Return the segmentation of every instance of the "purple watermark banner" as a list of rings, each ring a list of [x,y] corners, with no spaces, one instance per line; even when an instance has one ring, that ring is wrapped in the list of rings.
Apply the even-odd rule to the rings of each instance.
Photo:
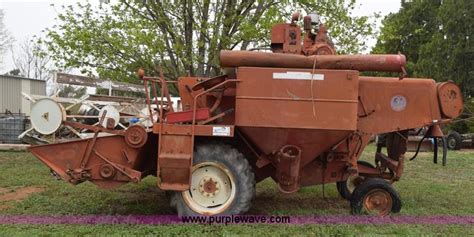
[[[28,215],[0,215],[0,224],[27,224],[38,225],[49,224],[78,224],[82,225],[95,224],[122,224],[145,225],[180,224],[278,224],[292,224],[296,225],[309,224],[331,225],[340,224],[350,224],[354,225],[361,224],[385,225],[390,224],[416,224],[439,225],[459,224],[464,225],[470,225],[474,224],[474,216],[451,216],[447,215],[443,216],[388,216],[384,217],[362,216],[275,216],[247,215],[225,216],[201,217],[179,217],[175,215],[72,215],[50,216]]]

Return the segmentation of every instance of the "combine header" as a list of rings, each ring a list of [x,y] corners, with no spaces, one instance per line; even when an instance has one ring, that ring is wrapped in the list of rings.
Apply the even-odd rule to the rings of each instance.
[[[295,13],[291,23],[276,24],[272,30],[271,52],[241,51],[221,51],[220,62],[225,75],[212,78],[182,77],[175,81],[168,81],[162,77],[148,77],[143,70],[138,72],[147,92],[147,103],[152,127],[148,128],[141,125],[129,125],[128,129],[114,129],[116,121],[104,111],[97,125],[93,126],[65,120],[67,111],[59,106],[42,107],[43,114],[36,121],[60,123],[79,129],[88,129],[95,132],[93,138],[31,147],[31,152],[49,167],[55,175],[72,184],[89,181],[103,188],[112,188],[128,182],[138,182],[148,175],[156,175],[158,188],[170,192],[171,205],[175,207],[179,215],[214,215],[241,214],[247,212],[255,195],[255,184],[269,177],[277,183],[280,191],[286,193],[296,192],[302,187],[336,182],[340,195],[350,201],[352,212],[382,215],[399,212],[401,208],[400,197],[391,184],[402,177],[405,160],[408,130],[429,126],[426,136],[435,138],[443,136],[439,126],[449,122],[462,112],[463,104],[460,88],[451,82],[437,83],[433,80],[405,78],[405,55],[338,55],[323,25],[315,13],[303,18],[304,39],[297,23],[299,16]],[[372,163],[358,161],[369,140],[376,134],[386,134],[386,152],[379,146]],[[168,90],[169,83],[177,83],[182,106],[180,112],[173,109]],[[399,72],[401,77],[369,77],[359,75],[364,71]]]

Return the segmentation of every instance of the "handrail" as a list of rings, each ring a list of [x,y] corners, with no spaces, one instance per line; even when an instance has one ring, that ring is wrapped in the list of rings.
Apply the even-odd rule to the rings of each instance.
[[[148,86],[147,82],[151,82],[151,88],[155,101],[157,108],[160,108],[159,117],[160,122],[162,122],[164,117],[163,114],[163,105],[160,106],[160,105],[157,99],[158,99],[156,84],[157,86],[157,83],[161,90],[161,98],[160,103],[163,103],[163,97],[166,91],[166,97],[169,103],[171,103],[171,99],[169,96],[168,88],[167,87],[167,83],[178,83],[178,81],[173,81],[165,80],[163,74],[162,70],[160,70],[160,76],[159,78],[153,77],[148,77],[144,76],[141,78],[144,82],[144,86],[146,95],[146,101],[149,113],[149,118],[152,123],[154,122],[158,122],[159,121],[154,121],[151,106],[151,102],[149,94]],[[172,105],[170,108],[172,112],[173,110]]]
[[[150,98],[148,90],[148,80],[144,78],[141,79],[143,79],[144,87],[146,98],[146,102],[149,113],[150,120],[153,124],[153,116],[150,103]]]
[[[151,104],[150,97],[148,91],[148,86],[147,82],[150,81],[152,84],[153,95],[156,99],[158,97],[156,94],[156,85],[155,83],[159,84],[161,91],[161,102],[163,101],[165,92],[165,85],[167,88],[167,83],[164,79],[162,71],[160,71],[160,77],[158,81],[156,78],[150,77],[143,77],[146,95],[146,100],[148,107],[151,121],[153,122],[153,117],[151,111]],[[226,84],[241,81],[236,79],[228,79],[208,89],[203,91],[196,95],[193,99],[193,104],[192,129],[192,136],[194,137],[196,121],[196,110],[198,98],[216,89],[225,85]],[[157,108],[160,107],[159,119],[160,124],[164,123],[163,116],[163,106],[159,106],[157,101],[155,98],[155,102],[157,103]]]
[[[193,117],[191,127],[192,125],[191,138],[191,149],[194,149],[194,142],[196,122],[196,113],[197,101],[198,97],[199,97],[210,92],[211,91],[228,83],[233,82],[237,82],[241,80],[233,79],[228,79],[200,93],[193,98],[194,99],[193,104]],[[191,154],[193,154],[192,151]],[[161,133],[161,128],[160,131]]]

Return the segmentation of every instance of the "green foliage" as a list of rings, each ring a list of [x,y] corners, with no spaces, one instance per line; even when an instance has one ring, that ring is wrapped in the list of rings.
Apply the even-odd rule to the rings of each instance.
[[[465,96],[470,97],[474,92],[474,71],[473,67],[474,59],[474,0],[434,0],[430,1],[415,0],[411,1],[402,1],[402,7],[399,12],[387,16],[383,21],[383,26],[377,43],[372,53],[396,53],[400,52],[406,55],[408,62],[407,67],[410,76],[433,78],[438,81],[452,80],[459,84]]]
[[[74,6],[63,6],[63,10],[58,17],[58,25],[46,30],[47,35],[38,41],[47,46],[47,52],[58,64],[58,68],[80,68],[86,73],[97,72],[101,78],[107,78],[120,81],[136,81],[135,73],[138,68],[143,67],[148,75],[159,75],[155,66],[160,65],[163,69],[166,77],[172,79],[185,75],[202,76],[212,76],[220,73],[218,57],[221,49],[248,49],[254,47],[268,46],[271,26],[275,23],[288,21],[294,10],[317,11],[328,27],[340,53],[356,53],[366,48],[365,41],[366,37],[372,34],[374,25],[371,17],[355,17],[350,15],[355,6],[355,0],[345,0],[303,1],[289,0],[275,1],[267,0],[251,1],[247,0],[233,1],[198,0],[164,1],[123,0],[114,4],[107,4],[97,8],[88,3],[79,2]]]
[[[445,0],[438,10],[439,30],[434,33],[428,43],[420,47],[420,59],[417,65],[417,70],[420,75],[431,76],[439,80],[452,80],[456,82],[460,85],[465,96],[472,96],[474,92],[474,1],[470,0]]]

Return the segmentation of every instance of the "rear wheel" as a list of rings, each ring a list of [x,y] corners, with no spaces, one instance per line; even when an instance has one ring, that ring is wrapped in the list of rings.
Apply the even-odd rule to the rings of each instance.
[[[191,186],[189,190],[182,192],[171,192],[171,206],[175,208],[180,216],[199,215],[235,215],[245,213],[250,207],[251,201],[255,195],[255,180],[254,175],[248,162],[239,151],[229,146],[221,144],[198,145],[194,155]]]
[[[393,187],[386,181],[382,179],[378,178],[372,178],[367,180],[358,186],[357,186],[352,195],[351,200],[351,210],[353,214],[363,214],[370,215],[383,216],[387,215],[391,213],[398,213],[401,209],[401,200],[399,195]]]
[[[351,175],[347,180],[338,182],[336,183],[337,189],[339,193],[344,199],[349,200],[350,200],[352,194],[356,187],[360,184],[365,181],[365,177],[357,175]],[[364,166],[372,168],[376,168],[371,163],[364,161],[359,161],[356,163],[360,166]]]

